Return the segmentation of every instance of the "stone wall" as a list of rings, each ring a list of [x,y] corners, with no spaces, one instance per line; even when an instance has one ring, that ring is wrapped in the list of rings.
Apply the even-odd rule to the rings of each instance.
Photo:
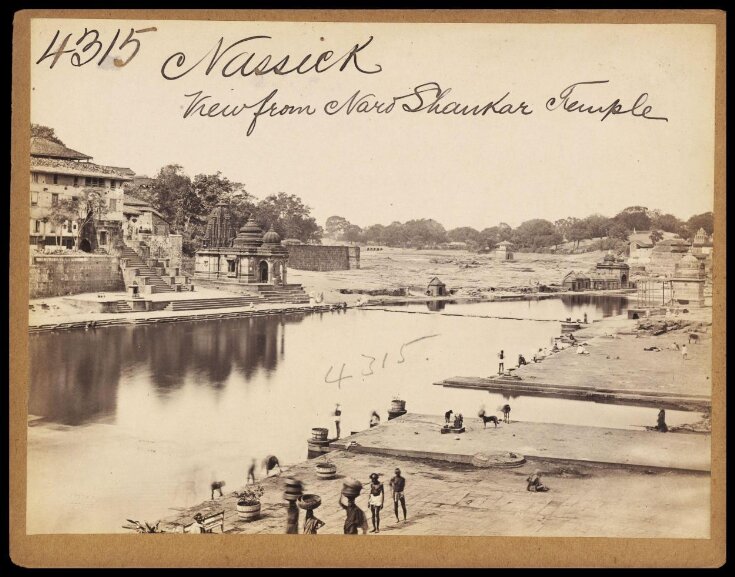
[[[100,292],[125,291],[124,282],[117,257],[109,255],[76,255],[40,255],[32,257],[29,269],[29,298],[41,298],[89,292]]]
[[[170,268],[182,268],[182,236],[177,234],[160,235],[156,235],[144,233],[138,233],[138,239],[143,242],[149,247],[150,253],[150,258],[157,259],[170,259]]]
[[[322,271],[347,270],[359,268],[359,247],[308,245],[293,245],[288,247],[289,254],[288,267],[299,270]]]
[[[653,276],[674,277],[676,264],[685,256],[686,252],[661,252],[653,251],[651,254],[650,260],[646,267],[646,273]]]

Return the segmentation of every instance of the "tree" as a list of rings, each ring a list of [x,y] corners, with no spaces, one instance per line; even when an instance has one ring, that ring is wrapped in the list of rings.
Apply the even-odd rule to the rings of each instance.
[[[256,219],[259,225],[266,230],[272,226],[281,237],[298,239],[304,242],[320,243],[323,231],[310,214],[311,208],[306,206],[297,195],[280,192],[276,195],[270,195],[258,203],[256,210]]]
[[[451,230],[446,233],[449,240],[453,242],[464,242],[472,247],[476,248],[483,242],[483,238],[480,232],[471,227],[460,227]]]
[[[687,228],[690,232],[690,236],[693,237],[700,228],[703,228],[708,235],[712,235],[714,230],[714,216],[712,212],[708,212],[692,216],[687,222]]]
[[[657,213],[652,217],[651,226],[655,229],[671,233],[676,233],[679,231],[683,224],[677,217],[671,214],[662,214],[658,211],[651,211]]]
[[[191,204],[188,208],[192,216],[199,216],[203,221],[207,217],[220,201],[225,201],[230,198],[235,190],[239,185],[222,176],[221,172],[209,175],[203,174],[196,175],[192,183],[193,198],[190,200]]]
[[[364,239],[366,243],[385,244],[385,231],[386,227],[379,224],[375,224],[368,227],[364,230]]]
[[[84,230],[93,227],[95,223],[103,219],[107,212],[107,203],[105,197],[99,189],[91,188],[86,188],[82,190],[80,195],[71,199],[67,207],[77,222],[77,230],[74,236],[75,240],[75,249],[79,251],[82,235]]]
[[[644,207],[635,206],[633,207],[628,207],[613,218],[622,225],[629,231],[637,230],[641,231],[650,229],[651,223],[651,219],[648,215],[648,209]]]
[[[52,206],[47,218],[52,225],[55,233],[55,242],[56,246],[61,245],[60,240],[62,236],[64,224],[68,222],[71,230],[71,223],[78,218],[78,214],[77,201],[70,198],[61,198],[57,203]]]
[[[627,240],[629,233],[628,229],[621,223],[617,221],[613,221],[608,228],[607,233],[607,237],[615,238],[621,240]]]
[[[349,242],[354,243],[360,242],[365,237],[362,230],[358,225],[349,224],[345,229],[342,236],[343,239]]]
[[[145,200],[150,202],[176,230],[180,230],[188,225],[192,215],[189,211],[196,207],[197,203],[190,178],[183,173],[183,169],[178,163],[162,167],[147,192]]]
[[[495,246],[500,240],[500,229],[496,226],[483,229],[480,233],[481,241],[484,246],[483,248]]]
[[[582,223],[581,223],[585,230],[587,236],[583,237],[588,239],[604,237],[608,235],[608,229],[611,224],[611,219],[599,214],[594,214],[582,219]]]
[[[407,240],[405,246],[417,247],[434,246],[447,241],[446,231],[442,225],[433,219],[414,219],[406,222],[403,226],[405,236]]]
[[[347,229],[351,224],[346,218],[334,215],[336,216],[331,216],[326,220],[325,227],[325,235],[330,238],[337,240],[341,239],[345,233]]]
[[[511,226],[503,222],[498,224],[498,235],[499,241],[497,242],[504,241],[510,241],[513,235],[513,230]]]
[[[60,145],[65,146],[64,142],[55,134],[55,130],[50,127],[38,124],[31,123],[31,137],[40,137],[45,138]]]
[[[557,246],[562,240],[562,236],[555,228],[552,222],[542,219],[534,219],[524,222],[517,228],[513,231],[513,242],[520,248],[529,248],[533,250],[544,247]]]
[[[653,245],[654,245],[663,239],[663,235],[661,231],[657,230],[653,230],[649,236]]]

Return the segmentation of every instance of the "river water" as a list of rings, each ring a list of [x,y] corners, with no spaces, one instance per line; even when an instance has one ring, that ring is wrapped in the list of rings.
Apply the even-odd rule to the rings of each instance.
[[[448,408],[472,417],[482,405],[492,414],[508,400],[499,394],[434,386],[434,382],[454,376],[487,376],[497,372],[497,353],[503,348],[507,367],[514,366],[520,352],[527,358],[560,334],[560,320],[588,315],[589,322],[625,311],[626,299],[613,297],[569,296],[544,300],[466,304],[416,304],[388,307],[396,311],[353,309],[339,312],[112,328],[30,336],[31,373],[29,393],[28,532],[117,532],[125,518],[154,520],[169,513],[168,507],[193,505],[207,498],[212,480],[225,480],[229,491],[243,485],[250,460],[275,453],[284,465],[305,459],[311,427],[327,427],[334,434],[333,412],[335,403],[341,403],[343,435],[367,428],[371,412],[376,409],[384,421],[392,398],[405,398],[409,412],[443,414]],[[624,428],[655,424],[657,409],[516,396],[510,400],[513,419]],[[667,411],[669,425],[696,420],[686,413]]]

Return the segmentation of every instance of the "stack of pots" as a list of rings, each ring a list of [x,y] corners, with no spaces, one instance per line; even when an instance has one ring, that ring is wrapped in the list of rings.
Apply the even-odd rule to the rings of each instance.
[[[342,495],[349,498],[355,498],[359,496],[363,486],[361,482],[355,479],[348,478],[343,481]]]
[[[331,479],[335,477],[337,470],[336,466],[330,462],[327,461],[316,464],[316,472],[318,477],[324,479]]]
[[[390,411],[393,412],[400,412],[405,411],[406,400],[398,400],[396,399],[391,402],[391,407]]]
[[[327,428],[312,428],[312,441],[322,442],[327,440],[328,430]]]
[[[403,415],[407,412],[405,408],[406,404],[405,400],[394,399],[391,403],[390,409],[388,412],[388,421]]]
[[[288,501],[297,501],[303,494],[303,485],[301,481],[293,478],[288,478],[285,482],[286,488],[284,493],[283,498]]]

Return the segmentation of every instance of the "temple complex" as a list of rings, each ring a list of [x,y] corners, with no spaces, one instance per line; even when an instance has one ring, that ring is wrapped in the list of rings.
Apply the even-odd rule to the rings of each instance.
[[[623,258],[615,257],[612,252],[608,252],[602,261],[596,264],[595,270],[587,274],[582,272],[572,271],[566,274],[562,281],[562,285],[565,289],[576,292],[587,290],[614,290],[631,288],[631,284],[629,280],[630,272],[630,268]]]
[[[195,277],[200,279],[235,282],[245,284],[260,284],[283,285],[287,284],[287,270],[288,250],[282,245],[280,236],[272,228],[264,234],[262,230],[251,216],[232,239],[229,212],[221,203],[214,210],[208,222],[205,240],[206,245],[196,252]]]

